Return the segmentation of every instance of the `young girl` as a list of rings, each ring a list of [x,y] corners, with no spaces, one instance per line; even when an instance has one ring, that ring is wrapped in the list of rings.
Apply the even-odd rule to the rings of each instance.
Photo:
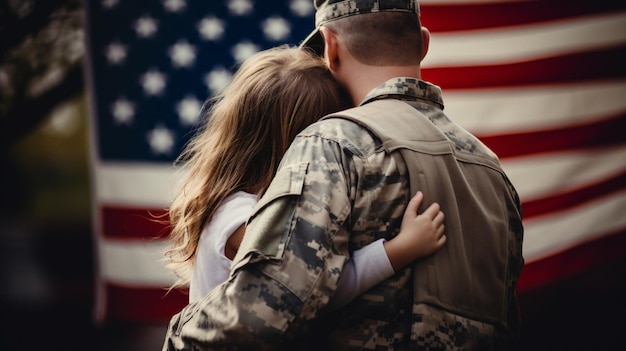
[[[245,232],[245,224],[258,200],[268,187],[276,171],[282,156],[296,135],[307,126],[325,115],[348,107],[340,87],[330,74],[322,60],[301,49],[281,46],[258,53],[245,61],[235,74],[230,85],[214,99],[215,103],[205,115],[207,123],[191,140],[177,161],[182,164],[186,174],[181,187],[169,209],[171,228],[170,239],[172,246],[165,254],[169,259],[168,265],[180,278],[173,286],[178,287],[189,285],[191,302],[199,300],[213,288],[227,279],[232,262]],[[446,239],[443,233],[443,214],[434,203],[422,215],[416,215],[423,196],[418,192],[407,208],[400,232],[392,241],[379,240],[355,252],[345,266],[332,305],[339,306],[385,279],[416,258],[428,255],[442,247]]]

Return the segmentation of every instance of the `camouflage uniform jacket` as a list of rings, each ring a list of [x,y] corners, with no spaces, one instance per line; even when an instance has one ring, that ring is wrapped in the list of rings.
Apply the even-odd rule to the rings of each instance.
[[[458,206],[454,198],[455,187],[445,175],[429,168],[415,171],[399,152],[387,152],[388,146],[359,123],[339,118],[324,119],[300,133],[287,152],[270,187],[258,204],[248,224],[245,237],[235,258],[229,279],[198,302],[188,306],[171,319],[163,350],[251,349],[372,350],[397,350],[420,349],[441,350],[498,349],[498,342],[515,333],[517,316],[514,290],[523,262],[521,255],[521,216],[517,194],[500,168],[496,157],[476,139],[445,117],[439,87],[411,78],[396,78],[374,89],[361,105],[377,107],[378,100],[403,100],[410,104],[396,105],[405,117],[420,118],[437,127],[429,130],[451,149],[468,154],[479,153],[479,159],[488,160],[488,182],[483,177],[482,165],[472,169],[470,178],[461,180],[498,199],[492,204],[480,204],[481,196],[462,194]],[[337,311],[324,309],[337,287],[337,280],[351,252],[379,238],[391,239],[398,233],[404,209],[418,183],[409,178],[408,169],[425,185],[426,205],[433,201],[440,202],[446,214],[447,246],[433,256],[407,267]],[[495,212],[485,214],[496,219],[486,233],[499,236],[495,243],[475,242],[462,235],[477,235],[478,240],[486,239],[479,226],[459,219],[467,211],[467,217],[484,216],[483,207]],[[479,293],[469,292],[470,302],[463,299],[463,291],[497,290],[497,302],[481,305],[489,294],[473,303]],[[445,261],[458,254],[468,254],[453,264],[435,270],[433,259]],[[446,158],[426,150],[427,162]],[[487,276],[482,287],[481,274],[473,274],[473,270],[484,270]],[[389,124],[394,124],[394,114],[383,110]],[[472,264],[456,274],[460,264]],[[460,224],[472,227],[463,234]],[[471,249],[448,249],[468,246],[464,240],[471,244]],[[494,260],[475,259],[492,255]]]

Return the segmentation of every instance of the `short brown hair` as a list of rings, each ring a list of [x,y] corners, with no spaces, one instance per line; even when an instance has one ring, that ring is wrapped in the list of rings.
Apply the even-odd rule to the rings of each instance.
[[[385,66],[390,65],[403,66],[419,64],[422,54],[422,46],[421,25],[419,16],[413,13],[389,11],[352,16],[336,20],[325,24],[331,31],[335,32],[351,54],[361,63],[374,66]]]

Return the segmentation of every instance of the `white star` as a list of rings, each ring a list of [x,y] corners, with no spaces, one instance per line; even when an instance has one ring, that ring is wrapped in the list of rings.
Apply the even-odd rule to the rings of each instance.
[[[163,0],[163,4],[167,11],[175,13],[175,12],[179,12],[184,9],[185,9],[187,4],[185,0]]]
[[[114,7],[118,4],[118,0],[103,0],[102,3],[101,2],[103,8],[105,8],[109,9]]]
[[[189,96],[178,102],[176,108],[182,124],[187,125],[191,125],[195,124],[198,120],[202,105],[199,100],[192,96],[190,98]]]
[[[133,120],[135,113],[135,104],[123,97],[116,100],[111,106],[111,112],[113,116],[116,123],[121,124],[129,125]]]
[[[298,16],[302,17],[306,17],[312,15],[314,11],[314,7],[311,1],[309,0],[292,0],[290,3],[290,8],[293,13]]]
[[[204,39],[213,41],[218,40],[222,38],[225,31],[225,21],[224,21],[213,16],[209,16],[202,19],[198,24],[197,28],[201,35]]]
[[[154,153],[159,154],[171,154],[174,144],[174,140],[175,136],[173,132],[165,127],[160,125],[149,131],[147,137],[150,147]]]
[[[243,41],[233,46],[231,50],[231,54],[237,63],[240,63],[252,55],[258,52],[260,49],[259,47],[251,42],[247,41]]]
[[[118,64],[122,63],[125,59],[127,55],[127,47],[118,42],[113,42],[106,47],[106,56],[109,63],[114,64]]]
[[[192,66],[195,61],[196,55],[196,48],[190,44],[185,41],[181,40],[174,45],[169,49],[169,55],[175,67],[188,67]]]
[[[138,36],[144,38],[148,38],[153,36],[157,30],[157,20],[149,16],[143,16],[135,22],[135,29]]]
[[[140,82],[144,90],[145,94],[150,95],[161,95],[166,85],[166,76],[162,73],[157,70],[151,70],[145,73],[144,73],[140,80]]]
[[[253,10],[253,5],[251,1],[249,0],[229,0],[227,5],[231,14],[240,16],[249,15]]]
[[[205,83],[211,92],[214,93],[219,92],[226,88],[232,79],[232,75],[229,71],[222,67],[215,67],[212,71],[205,75],[205,80],[204,78]]]
[[[277,41],[281,41],[285,39],[289,36],[290,32],[290,27],[289,22],[284,19],[280,17],[272,17],[267,19],[262,23],[262,27],[265,37],[269,40]]]

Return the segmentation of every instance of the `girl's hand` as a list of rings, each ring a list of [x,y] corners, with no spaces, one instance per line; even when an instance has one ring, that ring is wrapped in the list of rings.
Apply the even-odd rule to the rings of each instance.
[[[421,215],[417,213],[419,207],[423,199],[423,193],[418,191],[416,195],[411,199],[404,214],[400,232],[396,237],[389,241],[385,242],[385,249],[394,270],[397,271],[416,259],[430,255],[441,248],[445,243],[447,239],[444,233],[445,228],[443,222],[445,217],[438,203],[431,204]]]

